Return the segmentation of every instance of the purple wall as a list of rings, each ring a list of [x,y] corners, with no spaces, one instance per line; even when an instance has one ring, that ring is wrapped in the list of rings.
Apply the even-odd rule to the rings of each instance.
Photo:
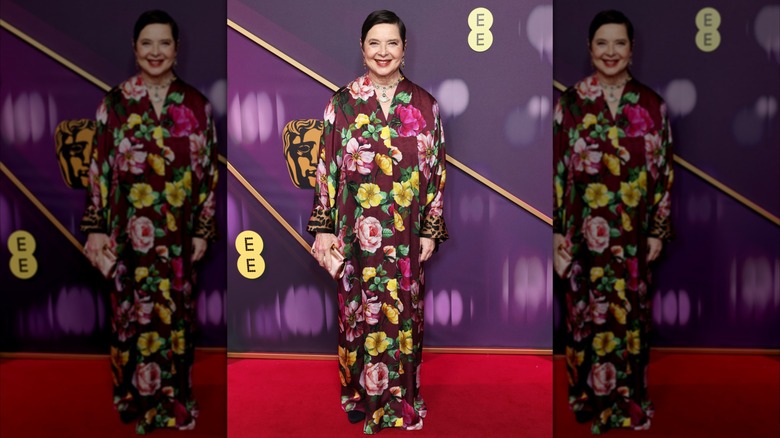
[[[177,73],[210,97],[218,119],[222,153],[225,153],[226,124],[225,7],[206,0],[181,6],[178,2],[136,2],[121,5],[95,1],[75,7],[68,3],[52,1],[20,1],[2,0],[2,19],[108,84],[114,85],[135,73],[131,44],[133,23],[140,13],[150,8],[166,8],[179,23],[181,44]],[[37,274],[29,280],[16,279],[8,269],[10,254],[4,250],[0,262],[1,298],[4,304],[0,310],[0,351],[28,351],[93,353],[104,352],[108,336],[106,290],[100,276],[72,244],[3,175],[0,190],[0,239],[4,248],[11,232],[21,229],[31,232],[37,241],[36,257],[39,267]],[[57,165],[53,137],[54,128],[61,120],[93,117],[104,91],[4,29],[0,33],[2,60],[0,71],[0,160],[81,243],[86,239],[77,229],[85,204],[85,192],[66,187]],[[226,248],[223,241],[211,249],[200,275],[199,310],[202,346],[225,346]],[[218,213],[221,236],[226,236],[226,211],[223,201]],[[222,199],[226,199],[226,181],[223,177],[220,189]]]
[[[702,4],[666,0],[639,2],[555,0],[555,35],[554,78],[568,86],[590,73],[586,43],[589,21],[600,9],[621,9],[632,21],[635,27],[634,76],[661,93],[671,112],[675,153],[775,215],[780,215],[780,126],[778,122],[778,100],[780,96],[780,5],[775,1],[734,2],[717,0]],[[676,164],[673,216],[677,239],[669,244],[655,274],[654,309],[656,346],[780,348],[780,228]],[[721,16],[720,45],[712,52],[700,51],[696,44],[696,15],[705,5],[716,9]],[[564,329],[556,314],[556,334]]]
[[[542,211],[550,213],[550,167],[550,163],[551,90],[551,10],[549,1],[490,1],[482,3],[494,16],[492,48],[480,54],[469,49],[467,16],[473,8],[445,0],[390,5],[406,23],[408,43],[405,75],[431,92],[442,105],[448,153]],[[451,237],[426,266],[426,346],[534,348],[551,349],[552,303],[550,277],[550,226],[450,165],[445,193],[445,214]],[[239,254],[232,248],[229,263],[228,350],[332,353],[335,349],[336,327],[335,285],[313,259],[239,183],[231,179],[229,186],[229,242],[242,230],[254,230],[263,237],[266,272],[257,280],[244,279],[234,268]],[[290,119],[320,118],[331,91],[233,30],[228,28],[228,58],[229,146],[231,162],[298,233],[311,242],[304,230],[312,205],[313,192],[294,188],[288,176],[282,151],[281,130]],[[315,8],[303,0],[279,3],[230,0],[227,17],[340,87],[362,73],[359,45],[360,27],[367,14],[379,6],[356,1],[322,2]]]

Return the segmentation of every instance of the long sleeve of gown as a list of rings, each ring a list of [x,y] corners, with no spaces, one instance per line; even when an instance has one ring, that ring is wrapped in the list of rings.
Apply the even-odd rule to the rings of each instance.
[[[434,103],[434,111],[435,125],[433,133],[434,149],[435,160],[430,164],[430,176],[427,185],[425,199],[425,206],[423,210],[423,219],[420,231],[420,237],[432,238],[436,241],[437,246],[447,240],[449,236],[443,216],[443,193],[446,180],[446,156],[444,134],[438,108],[438,104]]]
[[[193,236],[213,241],[217,238],[215,218],[216,202],[216,190],[218,179],[217,161],[218,157],[216,132],[210,106],[206,107],[206,129],[199,136],[191,135],[191,142],[195,142],[200,149],[196,161],[192,164],[197,176],[196,197],[193,210]]]
[[[335,233],[336,221],[336,197],[340,176],[340,165],[343,152],[337,133],[334,127],[336,118],[341,117],[341,112],[337,103],[337,98],[334,96],[325,111],[324,115],[322,135],[320,141],[320,147],[318,165],[316,172],[316,181],[314,189],[314,203],[312,211],[306,230],[313,235],[320,233]]]
[[[664,240],[671,240],[674,234],[671,222],[671,197],[670,192],[673,181],[673,157],[672,138],[669,120],[665,104],[662,104],[660,109],[662,128],[658,133],[657,148],[653,148],[652,158],[648,164],[654,183],[652,187],[649,215],[650,224],[649,229],[649,236]]]
[[[564,198],[567,186],[568,172],[567,168],[569,145],[569,139],[567,126],[567,122],[571,124],[571,115],[567,107],[565,95],[562,95],[557,104],[554,113],[553,136],[553,180],[554,184],[553,191],[553,233],[565,234],[565,223],[566,219],[564,202]]]
[[[89,169],[87,193],[87,206],[79,227],[83,233],[109,233],[110,216],[108,207],[108,198],[113,174],[112,167],[114,157],[113,138],[113,127],[118,123],[113,109],[110,104],[108,96],[99,105],[96,115],[95,135],[93,141],[92,155]]]

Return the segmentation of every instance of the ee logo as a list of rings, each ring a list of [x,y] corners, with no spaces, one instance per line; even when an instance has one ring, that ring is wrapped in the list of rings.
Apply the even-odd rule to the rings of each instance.
[[[36,249],[36,242],[33,236],[29,232],[22,230],[17,230],[10,235],[7,242],[9,250],[11,254],[9,265],[11,271],[13,275],[20,279],[30,279],[37,271],[38,265],[37,260],[33,255]]]
[[[707,7],[700,10],[697,14],[695,20],[698,31],[695,38],[696,44],[699,49],[704,52],[711,52],[715,50],[719,47],[721,41],[721,37],[718,29],[721,23],[721,17],[719,13],[715,8]]]
[[[239,255],[237,263],[237,268],[240,274],[246,278],[254,280],[258,278],[265,272],[265,262],[261,255],[264,246],[263,241],[259,234],[251,230],[247,230],[242,232],[236,237],[235,246]]]
[[[468,36],[468,43],[471,49],[477,52],[483,52],[487,50],[492,46],[493,40],[493,36],[490,30],[493,24],[493,15],[487,8],[479,7],[471,11],[468,17],[468,24],[471,31]]]

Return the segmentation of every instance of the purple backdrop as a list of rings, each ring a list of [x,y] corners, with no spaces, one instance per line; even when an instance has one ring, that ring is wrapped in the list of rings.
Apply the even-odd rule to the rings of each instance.
[[[441,102],[448,153],[542,211],[550,213],[550,168],[538,163],[550,163],[551,117],[551,7],[549,1],[489,1],[469,7],[448,1],[395,2],[390,6],[406,22],[408,42],[406,76],[430,91]],[[426,266],[426,342],[427,346],[551,348],[552,303],[550,277],[550,226],[450,165],[445,198],[445,214],[451,237]],[[228,350],[334,353],[336,337],[335,285],[297,241],[232,177],[228,189],[228,237],[231,245],[239,231],[254,230],[264,238],[265,273],[255,281],[244,278],[235,270],[238,254],[232,247],[229,259]],[[229,146],[231,162],[299,234],[312,243],[305,231],[314,193],[294,188],[288,177],[282,149],[281,130],[290,119],[319,118],[332,91],[235,31],[228,28],[228,66]],[[227,17],[340,87],[362,73],[359,46],[360,27],[366,14],[384,5],[353,1],[323,2],[314,7],[302,0],[279,3],[229,0]],[[469,49],[467,16],[477,6],[487,7],[494,16],[492,48],[480,54]]]
[[[555,0],[555,35],[554,78],[568,86],[590,73],[586,44],[589,21],[600,9],[621,9],[634,23],[636,41],[632,74],[664,96],[671,113],[675,153],[775,215],[780,215],[780,141],[777,109],[780,96],[780,5],[775,1],[734,2],[717,0],[704,4],[669,1],[637,2]],[[676,164],[673,216],[677,239],[668,245],[655,273],[654,302],[655,346],[766,348],[780,348],[780,228]],[[704,52],[696,46],[696,15],[705,5],[720,12],[720,44],[714,51]],[[563,331],[556,305],[556,335]]]
[[[131,46],[133,22],[142,11],[154,8],[166,8],[179,23],[181,44],[177,73],[209,96],[217,115],[221,150],[225,153],[226,124],[225,5],[204,0],[184,5],[174,2],[144,1],[125,4],[110,4],[103,2],[82,2],[77,6],[51,0],[25,1],[2,0],[2,19],[109,85],[115,85],[135,72]],[[106,288],[100,275],[75,248],[4,175],[0,192],[0,237],[4,248],[12,231],[23,229],[32,233],[37,242],[38,272],[32,279],[20,280],[8,271],[10,252],[2,251],[0,277],[2,305],[0,312],[0,351],[30,351],[96,353],[105,352],[108,337]],[[0,32],[0,93],[1,161],[81,243],[86,239],[77,229],[85,204],[85,192],[67,188],[57,166],[53,136],[54,128],[61,120],[93,117],[104,91],[2,28]],[[225,347],[226,248],[223,240],[211,249],[200,274],[199,297],[200,345]],[[220,234],[226,236],[226,209],[223,201],[218,209]],[[222,178],[219,190],[221,199],[226,199],[226,179]]]

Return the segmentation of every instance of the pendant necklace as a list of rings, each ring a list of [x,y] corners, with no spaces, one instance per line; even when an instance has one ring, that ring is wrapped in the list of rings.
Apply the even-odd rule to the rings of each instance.
[[[606,85],[600,82],[601,87],[607,91],[607,95],[605,98],[608,103],[613,103],[618,102],[619,98],[616,94],[616,90],[620,89],[626,85],[632,78],[628,75],[623,81],[617,84],[613,85]]]
[[[162,101],[164,97],[160,95],[160,90],[167,88],[176,78],[174,74],[169,80],[164,83],[155,85],[155,84],[145,84],[146,87],[152,92],[150,96],[150,100],[154,103],[158,103]]]
[[[380,98],[377,94],[377,99],[382,103],[386,103],[390,101],[391,97],[387,96],[387,90],[395,88],[404,78],[403,76],[400,76],[398,80],[393,84],[388,85],[384,86],[379,86],[374,83],[373,85],[378,94],[381,88],[382,94]]]

